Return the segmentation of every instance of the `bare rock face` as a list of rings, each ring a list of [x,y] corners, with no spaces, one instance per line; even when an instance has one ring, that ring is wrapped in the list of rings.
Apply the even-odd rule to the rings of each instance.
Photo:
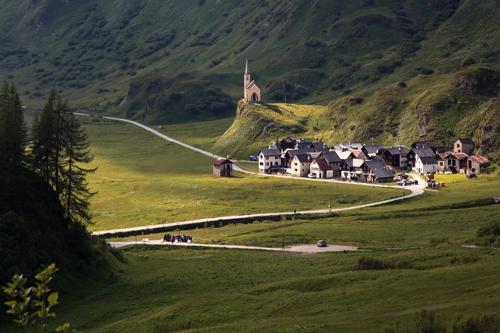
[[[479,69],[465,71],[458,73],[456,79],[456,83],[458,88],[464,92],[475,94],[479,94],[484,95],[493,96],[497,95],[500,90],[500,74],[493,70],[485,68],[477,68]]]

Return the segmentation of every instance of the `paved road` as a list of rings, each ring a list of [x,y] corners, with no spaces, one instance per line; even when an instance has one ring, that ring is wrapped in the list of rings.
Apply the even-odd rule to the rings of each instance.
[[[234,221],[261,218],[274,218],[282,216],[304,215],[317,214],[325,214],[353,210],[382,205],[412,198],[423,194],[424,190],[424,181],[420,180],[420,185],[407,187],[412,193],[399,197],[366,204],[342,208],[313,210],[280,212],[228,216],[193,220],[180,222],[153,225],[131,228],[118,229],[94,232],[93,235],[104,237],[110,237],[122,234],[141,233],[152,233],[161,231],[170,228],[175,228],[179,226],[185,226],[194,227],[208,223],[223,221]],[[221,156],[212,153],[190,145],[168,136],[152,128],[132,120],[114,117],[102,117],[106,119],[131,124],[139,127],[165,140],[176,144],[211,158],[221,158]],[[336,183],[349,184],[359,186],[367,186],[376,187],[395,188],[395,186],[349,182],[345,182],[331,179],[319,179],[299,178],[287,176],[271,175],[261,175],[257,173],[246,171],[235,164],[234,169],[237,171],[260,176],[283,178],[297,180]],[[89,114],[77,113],[77,115],[86,116]]]
[[[214,244],[183,243],[174,243],[150,240],[152,241],[139,241],[117,242],[109,242],[110,245],[115,248],[120,248],[135,245],[161,246],[194,247],[224,249],[254,250],[277,252],[311,253],[310,254],[316,253],[333,252],[353,252],[358,251],[357,247],[350,246],[330,245],[326,247],[320,248],[314,245],[301,245],[282,248],[263,247],[255,246],[230,245]]]

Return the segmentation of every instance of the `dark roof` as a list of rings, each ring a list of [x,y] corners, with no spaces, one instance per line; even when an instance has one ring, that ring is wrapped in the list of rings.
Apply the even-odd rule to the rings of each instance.
[[[322,156],[328,163],[337,163],[342,161],[342,160],[335,151],[327,151],[329,152],[324,152]]]
[[[436,156],[435,155],[431,156],[423,156],[419,155],[420,159],[421,160],[423,164],[437,164]]]
[[[220,166],[224,164],[233,164],[233,162],[228,159],[220,158],[221,159],[216,159],[213,161],[213,165],[216,166]]]
[[[403,146],[397,146],[399,147],[394,147],[387,149],[388,154],[395,156],[396,155],[407,155],[410,150],[407,147]]]
[[[296,142],[296,148],[300,149],[311,148],[312,148],[312,143],[307,141],[303,141],[299,142]]]
[[[463,143],[464,144],[470,144],[474,145],[474,142],[469,138],[460,138],[456,140],[459,141]]]
[[[365,163],[370,169],[379,168],[383,168],[384,166],[383,162],[381,160],[377,159],[372,159],[374,160],[366,160]]]
[[[416,156],[417,154],[420,158],[427,157],[434,157],[434,159],[436,155],[434,151],[430,148],[426,147],[427,148],[416,148],[412,149],[415,154]]]
[[[313,148],[320,151],[327,151],[329,149],[327,145],[325,143],[321,142],[314,142],[311,144],[312,148]]]
[[[299,162],[303,163],[310,162],[310,157],[306,154],[300,154],[295,156],[299,161]]]
[[[331,170],[331,168],[325,159],[319,158],[314,160],[318,165],[321,171],[322,170]]]
[[[438,153],[437,156],[441,159],[443,160],[449,158],[451,155],[454,159],[455,157],[452,152],[447,151],[449,152]]]
[[[384,147],[383,145],[371,144],[367,144],[369,145],[364,145],[364,147],[368,154],[378,154],[381,149],[384,149]]]
[[[412,144],[412,148],[431,148],[433,147],[433,143],[429,141],[417,141]]]
[[[291,137],[287,137],[283,139],[279,142],[294,143],[298,140],[295,138]]]
[[[305,155],[309,153],[314,152],[314,149],[310,148],[306,149],[290,149],[285,152],[292,158],[297,155]]]
[[[381,160],[375,159],[377,160],[369,160],[365,161],[365,163],[368,167],[374,174],[377,178],[392,178],[394,177],[392,173],[387,170],[384,166],[384,164]]]
[[[281,150],[276,148],[272,148],[274,149],[265,149],[261,150],[261,153],[265,156],[276,156],[281,155]]]

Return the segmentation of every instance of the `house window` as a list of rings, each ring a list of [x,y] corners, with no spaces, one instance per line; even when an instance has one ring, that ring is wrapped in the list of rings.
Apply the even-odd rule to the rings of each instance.
[[[259,165],[262,166],[265,164],[262,162],[260,162]]]

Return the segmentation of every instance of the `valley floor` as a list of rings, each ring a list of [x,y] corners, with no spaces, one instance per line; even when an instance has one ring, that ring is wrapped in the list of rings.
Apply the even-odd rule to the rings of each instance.
[[[499,195],[500,175],[496,173],[471,180],[456,176],[438,176],[448,185],[437,192],[429,192],[408,201],[318,218],[186,230],[198,242],[279,247],[283,244],[309,244],[323,238],[331,244],[349,244],[361,247],[365,252],[307,254],[266,252],[230,249],[176,248],[137,246],[123,250],[125,262],[116,264],[116,276],[109,282],[86,280],[74,281],[61,296],[58,319],[71,322],[79,332],[161,333],[170,332],[383,332],[384,328],[409,325],[418,311],[425,309],[433,311],[449,326],[460,316],[500,315],[500,251],[494,247],[466,248],[462,245],[475,243],[478,229],[495,221],[500,213],[500,206],[492,203],[492,197]],[[363,187],[360,192],[347,192],[348,188],[335,191],[304,182],[299,192],[316,199],[307,202],[286,194],[295,183],[286,184],[280,179],[269,188],[270,179],[249,177],[235,178],[239,185],[208,177],[210,162],[186,163],[200,160],[164,142],[148,145],[155,140],[122,124],[109,127],[89,127],[97,160],[103,171],[90,182],[102,192],[95,198],[97,228],[113,225],[118,218],[128,225],[165,216],[165,208],[178,207],[179,201],[164,201],[165,207],[158,207],[153,204],[157,199],[191,201],[212,196],[216,199],[203,214],[218,213],[217,207],[248,211],[253,201],[269,209],[298,200],[299,205],[309,206],[332,194],[338,204],[350,204],[349,200],[371,200],[375,194]],[[241,189],[249,189],[250,196],[242,197]],[[368,260],[379,265],[362,265]],[[106,202],[106,196],[114,199]]]

